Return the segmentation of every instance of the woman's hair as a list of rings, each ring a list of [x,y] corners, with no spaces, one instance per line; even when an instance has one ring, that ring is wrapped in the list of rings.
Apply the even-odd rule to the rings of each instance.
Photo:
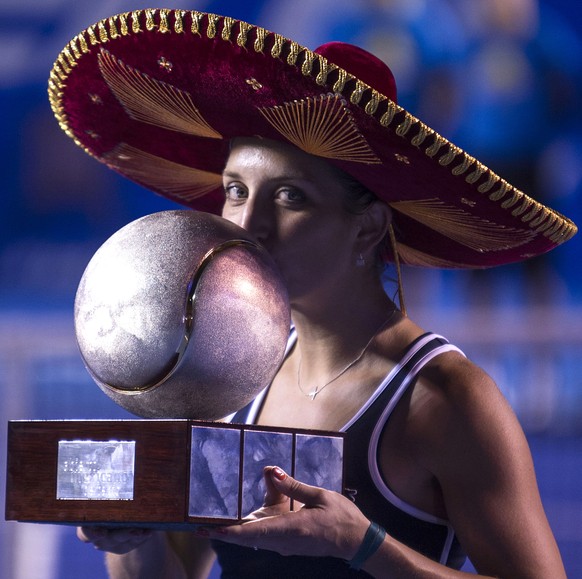
[[[346,193],[344,205],[346,210],[350,213],[357,215],[362,214],[376,201],[382,202],[377,195],[356,179],[343,171],[337,169],[338,177],[344,186],[344,189]],[[391,255],[391,246],[388,234],[377,248],[377,261],[380,272],[386,272],[386,260],[387,256]]]
[[[363,214],[375,201],[379,200],[375,194],[358,181],[345,173],[342,172],[341,179],[345,187],[346,194],[345,205],[347,211],[354,214]]]

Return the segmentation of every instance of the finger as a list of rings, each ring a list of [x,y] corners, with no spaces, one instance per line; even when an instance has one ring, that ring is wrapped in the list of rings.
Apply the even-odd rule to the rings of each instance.
[[[289,498],[278,489],[277,489],[273,483],[273,479],[276,475],[272,471],[278,467],[268,466],[264,468],[264,477],[266,488],[265,497],[263,507],[268,507],[283,504],[289,502]]]
[[[325,503],[325,491],[321,489],[298,481],[286,473],[279,467],[274,467],[270,472],[271,481],[276,491],[294,500],[304,504],[306,507],[311,508],[321,506]]]
[[[103,537],[106,533],[106,529],[99,527],[94,527],[85,526],[81,527],[77,527],[77,535],[78,539],[85,543],[89,543],[99,539]]]

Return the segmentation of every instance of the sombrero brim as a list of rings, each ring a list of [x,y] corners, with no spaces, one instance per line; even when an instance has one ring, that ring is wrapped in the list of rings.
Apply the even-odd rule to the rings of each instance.
[[[319,54],[264,29],[231,18],[193,11],[155,9],[119,14],[91,26],[72,39],[57,58],[49,79],[49,100],[61,127],[80,147],[112,169],[151,190],[191,208],[219,214],[222,205],[221,174],[228,152],[228,143],[233,137],[256,136],[292,143],[304,151],[324,158],[360,181],[393,208],[398,254],[404,264],[450,268],[481,268],[519,261],[548,251],[572,237],[578,229],[570,220],[522,193],[472,157],[436,133],[389,98]]]

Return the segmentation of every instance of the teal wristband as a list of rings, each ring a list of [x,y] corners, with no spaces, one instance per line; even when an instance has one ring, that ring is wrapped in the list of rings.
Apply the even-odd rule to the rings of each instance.
[[[371,522],[360,547],[354,556],[349,562],[350,569],[359,570],[368,558],[374,554],[383,542],[386,535],[386,531],[376,523]]]

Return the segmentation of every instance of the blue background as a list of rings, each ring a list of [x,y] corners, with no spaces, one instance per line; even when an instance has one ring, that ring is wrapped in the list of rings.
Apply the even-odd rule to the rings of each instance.
[[[571,0],[304,0],[296,1],[165,1],[163,7],[201,10],[232,16],[273,30],[312,48],[331,39],[362,44],[386,60],[396,73],[400,104],[520,188],[581,223],[582,162],[581,103],[582,78],[582,10]],[[117,177],[83,153],[59,129],[47,104],[46,81],[54,59],[70,38],[89,25],[115,13],[151,6],[129,1],[5,0],[0,6],[0,161],[2,168],[0,202],[0,422],[12,419],[111,418],[128,416],[96,388],[79,360],[72,325],[72,304],[79,279],[92,254],[117,229],[138,217],[173,205]],[[406,270],[404,279],[409,314],[428,329],[444,334],[492,374],[516,411],[530,441],[544,502],[570,577],[582,577],[582,290],[579,236],[553,252],[523,264],[476,272]],[[14,579],[105,578],[101,554],[77,541],[71,527],[0,522],[0,577]],[[5,428],[0,428],[0,500],[4,500]]]

